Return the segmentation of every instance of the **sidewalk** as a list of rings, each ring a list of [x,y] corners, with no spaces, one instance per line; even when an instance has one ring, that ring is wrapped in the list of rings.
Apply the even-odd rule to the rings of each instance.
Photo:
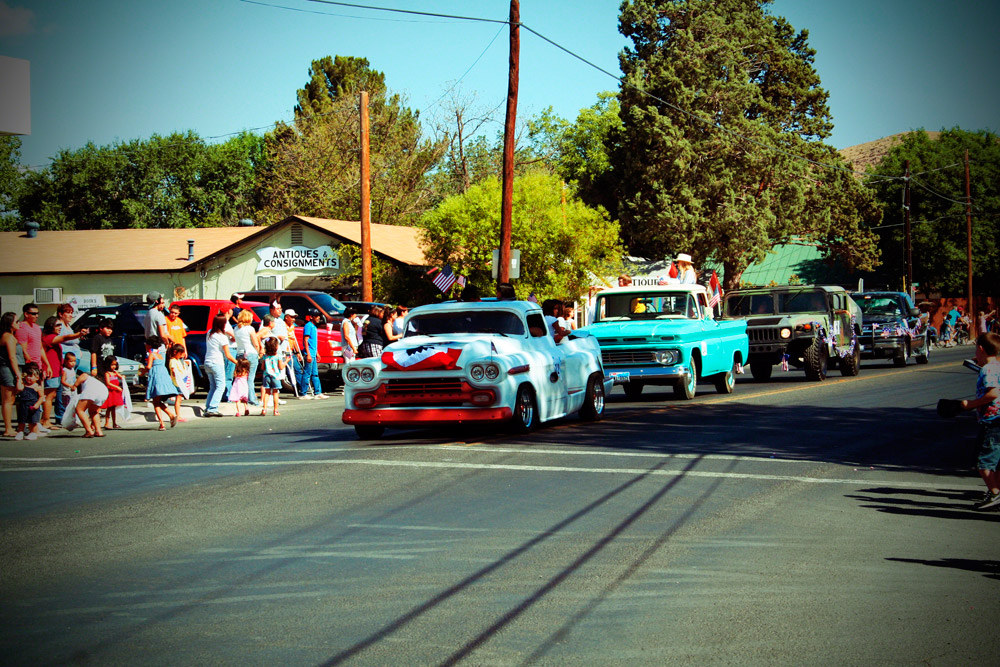
[[[157,423],[157,418],[151,402],[147,402],[138,397],[134,397],[133,410],[128,421],[122,425],[125,429],[134,428],[144,428],[152,423]],[[197,419],[213,419],[205,416],[205,399],[192,399],[182,401],[180,415],[184,419],[190,421]],[[313,402],[286,396],[281,400],[287,400],[286,404],[279,407],[282,411],[290,408],[294,410],[299,406],[307,405]],[[225,416],[235,416],[236,404],[224,402],[219,407]],[[343,400],[343,390],[327,395],[329,399],[316,401],[320,403],[329,403],[338,399]],[[261,407],[250,405],[250,415],[258,415]],[[273,408],[269,400],[268,409],[270,414]],[[173,410],[172,402],[168,405]]]

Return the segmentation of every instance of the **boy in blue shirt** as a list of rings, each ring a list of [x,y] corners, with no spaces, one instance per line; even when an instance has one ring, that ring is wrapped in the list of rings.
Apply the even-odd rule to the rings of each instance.
[[[976,361],[981,367],[977,380],[976,398],[972,400],[962,400],[961,407],[965,410],[977,409],[980,424],[978,470],[987,487],[986,493],[981,501],[975,504],[975,509],[986,511],[1000,510],[1000,425],[1000,355],[1000,335],[992,333],[983,333],[976,340]]]

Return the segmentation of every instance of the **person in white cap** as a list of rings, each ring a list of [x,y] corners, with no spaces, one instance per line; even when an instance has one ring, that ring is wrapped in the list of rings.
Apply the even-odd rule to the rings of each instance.
[[[165,304],[164,298],[159,292],[153,291],[146,295],[147,301],[152,304],[148,311],[145,323],[145,338],[148,339],[152,336],[156,336],[163,340],[169,340],[166,317],[164,312]],[[147,355],[151,351],[147,343],[146,348]]]
[[[676,259],[678,267],[678,282],[681,284],[696,284],[697,281],[696,274],[693,268],[692,257],[686,253],[679,253]]]

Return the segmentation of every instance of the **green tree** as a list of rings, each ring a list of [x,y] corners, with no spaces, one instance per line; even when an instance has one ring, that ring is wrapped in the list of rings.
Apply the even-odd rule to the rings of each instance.
[[[37,220],[43,229],[82,229],[216,226],[236,224],[240,218],[254,216],[257,165],[261,150],[261,138],[247,132],[221,144],[207,145],[193,131],[99,147],[90,142],[78,150],[62,150],[47,169],[27,174],[19,201],[20,214],[23,218]]]
[[[877,231],[885,264],[876,275],[877,281],[901,287],[905,278],[903,189],[906,159],[910,161],[911,179],[911,236],[913,263],[913,279],[924,291],[939,290],[948,295],[964,296],[967,288],[967,233],[965,195],[965,150],[969,151],[972,212],[973,291],[995,290],[1000,283],[1000,136],[987,131],[972,132],[955,128],[941,133],[935,141],[923,130],[907,134],[899,144],[895,145],[872,173],[875,190],[885,209],[884,223]]]
[[[411,307],[432,302],[440,292],[430,281],[421,279],[424,275],[425,268],[403,266],[373,254],[372,259],[372,277],[373,297],[375,301],[392,304],[403,304]],[[361,292],[362,273],[360,245],[341,244],[337,249],[345,270],[331,281],[331,287],[348,287],[357,293]]]
[[[613,219],[617,217],[618,201],[615,190],[615,179],[612,169],[611,152],[620,139],[622,127],[619,102],[616,94],[609,92],[598,93],[598,102],[580,111],[575,122],[571,123],[553,114],[551,106],[529,121],[529,136],[535,153],[546,158],[561,177],[573,185],[582,201],[593,207],[601,206],[607,210]]]
[[[403,98],[386,90],[383,73],[370,69],[367,59],[329,56],[311,63],[307,85],[298,91],[294,122],[290,125],[279,123],[268,139],[266,179],[262,195],[268,219],[278,220],[292,214],[353,220],[360,217],[360,122],[359,93],[365,89],[369,95],[370,136],[371,214],[373,222],[387,224],[413,224],[432,204],[432,196],[424,174],[437,163],[444,151],[444,143],[424,140],[418,114],[404,105]]]
[[[15,230],[19,222],[16,207],[16,202],[22,187],[22,179],[20,164],[20,155],[21,139],[16,136],[0,136],[0,230]]]
[[[618,224],[609,220],[605,212],[587,207],[574,196],[566,196],[561,179],[555,175],[540,169],[515,178],[513,194],[512,247],[521,251],[520,277],[515,286],[520,297],[524,298],[534,292],[538,298],[571,298],[586,293],[592,282],[592,275],[610,275],[619,271],[622,252],[618,239]],[[489,179],[471,187],[466,193],[449,198],[422,219],[427,257],[440,265],[448,262],[457,273],[467,276],[485,294],[490,294],[492,250],[499,247],[500,185],[499,180]]]
[[[726,287],[738,286],[743,271],[752,261],[761,260],[774,245],[794,239],[816,243],[828,253],[838,255],[852,268],[871,269],[877,262],[874,236],[860,226],[878,220],[879,212],[871,193],[847,172],[836,151],[821,142],[833,129],[825,91],[813,66],[815,51],[809,47],[807,31],[796,32],[784,18],[768,14],[769,0],[626,0],[621,7],[620,31],[633,42],[619,57],[624,76],[620,96],[621,139],[611,152],[623,238],[632,254],[654,258],[683,250],[702,260],[713,258],[724,266]]]

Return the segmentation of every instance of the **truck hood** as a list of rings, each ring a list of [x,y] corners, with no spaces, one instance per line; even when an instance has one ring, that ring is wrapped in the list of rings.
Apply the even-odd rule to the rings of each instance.
[[[599,340],[614,339],[657,339],[680,340],[686,336],[696,334],[701,335],[708,327],[699,320],[648,320],[646,321],[611,322],[596,323],[583,330],[591,334]],[[733,321],[719,324],[729,327],[746,327],[742,322]]]

